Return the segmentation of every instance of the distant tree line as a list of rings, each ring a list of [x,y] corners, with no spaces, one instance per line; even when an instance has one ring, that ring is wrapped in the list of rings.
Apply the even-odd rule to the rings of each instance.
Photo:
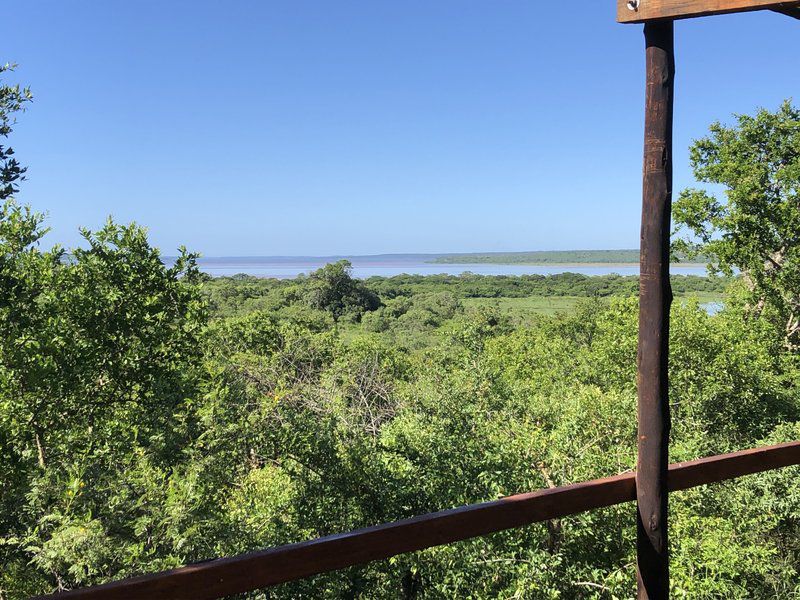
[[[619,250],[593,250],[545,251],[474,253],[449,254],[436,257],[430,262],[440,264],[519,264],[538,265],[557,264],[566,265],[589,264],[593,263],[602,264],[639,264],[639,249],[621,249]],[[700,263],[706,262],[705,257],[696,253],[692,254],[676,250],[672,260],[683,262],[689,260]]]
[[[466,273],[461,275],[400,275],[389,277],[373,277],[360,281],[352,279],[350,262],[344,260],[327,266],[312,275],[289,280],[269,279],[246,275],[208,279],[204,289],[215,312],[221,315],[229,315],[277,305],[302,296],[309,306],[327,310],[338,319],[342,317],[359,320],[364,313],[373,311],[397,298],[446,293],[456,298],[522,298],[539,296],[552,297],[568,296],[585,297],[638,296],[638,276],[625,276],[615,275],[591,276],[573,273],[564,273],[551,275],[489,276]],[[735,277],[708,277],[689,275],[673,275],[671,279],[675,295],[688,295],[696,292],[723,294]]]

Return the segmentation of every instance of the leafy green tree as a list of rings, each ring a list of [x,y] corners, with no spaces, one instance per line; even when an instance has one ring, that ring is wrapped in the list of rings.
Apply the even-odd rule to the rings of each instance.
[[[14,115],[24,109],[24,105],[32,100],[32,95],[29,88],[22,88],[18,85],[10,85],[2,83],[1,76],[13,70],[14,65],[6,63],[5,65],[0,65],[0,138],[7,138],[11,132],[14,124]],[[18,190],[17,184],[24,176],[26,168],[21,166],[14,156],[13,148],[0,144],[0,201],[5,200]]]
[[[121,227],[109,221],[99,232],[82,231],[89,248],[77,248],[67,257],[61,249],[41,252],[36,246],[44,232],[40,227],[42,218],[8,200],[0,217],[1,243],[6,250],[0,274],[6,305],[0,313],[2,321],[2,378],[8,411],[24,426],[17,432],[21,442],[27,436],[35,443],[39,465],[45,468],[47,454],[68,452],[61,442],[62,431],[74,432],[89,428],[92,437],[107,434],[109,442],[120,443],[126,438],[115,431],[100,432],[98,422],[135,422],[143,438],[146,425],[172,413],[164,402],[182,403],[192,378],[186,362],[200,357],[197,341],[203,319],[203,305],[191,283],[197,272],[194,256],[183,251],[173,267],[164,267],[157,250],[148,245],[144,230],[134,225]]]
[[[689,233],[677,243],[677,248],[695,253],[701,252],[711,258],[715,268],[729,275],[740,270],[749,289],[752,315],[778,319],[785,328],[786,342],[793,346],[800,344],[800,112],[787,101],[775,112],[762,109],[753,116],[739,114],[733,127],[714,122],[710,129],[710,135],[695,142],[691,149],[691,165],[699,182],[723,186],[726,198],[721,200],[707,190],[689,189],[682,192],[674,207],[673,214],[678,230]]]
[[[86,246],[67,254],[59,248],[44,251],[39,248],[44,232],[41,216],[7,199],[0,212],[0,443],[4,476],[1,484],[0,547],[10,564],[37,564],[56,587],[93,580],[105,573],[124,572],[124,540],[137,528],[129,503],[121,510],[119,481],[144,469],[159,471],[172,462],[193,433],[187,404],[197,395],[202,354],[199,336],[205,323],[205,309],[197,287],[195,257],[183,250],[173,266],[166,267],[140,227],[108,223],[97,232],[83,231]]]
[[[310,274],[304,293],[305,300],[313,308],[328,311],[337,319],[345,315],[358,319],[364,312],[377,309],[380,305],[380,299],[360,281],[352,278],[352,264],[345,259],[334,263],[328,264]]]

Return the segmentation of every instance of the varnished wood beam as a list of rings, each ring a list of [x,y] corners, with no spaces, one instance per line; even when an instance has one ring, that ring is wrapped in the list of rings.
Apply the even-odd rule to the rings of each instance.
[[[775,2],[774,0],[617,0],[617,21],[621,23],[640,23],[654,20],[667,19],[682,19],[737,12],[742,12],[766,9],[776,10],[792,16],[797,16],[800,2],[794,1]]]

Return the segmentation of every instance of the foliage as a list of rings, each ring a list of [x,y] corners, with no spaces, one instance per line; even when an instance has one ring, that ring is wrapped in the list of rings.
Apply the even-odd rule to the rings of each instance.
[[[188,406],[198,394],[199,336],[205,321],[205,311],[194,280],[197,274],[194,256],[183,251],[174,266],[166,269],[141,228],[110,223],[95,233],[83,231],[87,247],[74,249],[69,256],[58,248],[44,252],[37,247],[43,234],[41,216],[8,200],[0,213],[0,382],[0,437],[3,457],[2,538],[12,564],[25,564],[31,559],[61,587],[117,572],[142,552],[136,505],[142,504],[149,480],[134,481],[143,468],[163,472],[193,434]],[[127,543],[140,548],[126,558]]]
[[[7,138],[11,132],[14,124],[14,115],[24,109],[24,105],[32,100],[32,95],[29,88],[22,88],[18,85],[3,84],[0,79],[0,138]],[[14,156],[13,148],[0,144],[0,201],[5,200],[18,190],[17,184],[24,176],[26,168],[21,166]],[[13,70],[15,65],[6,63],[5,65],[0,65],[0,76]]]
[[[328,264],[310,275],[308,285],[304,287],[303,295],[306,302],[310,307],[330,312],[336,320],[346,315],[357,320],[365,311],[374,310],[380,305],[380,301],[376,295],[359,281],[351,276],[352,267],[349,261],[341,260],[335,263]]]
[[[391,277],[370,277],[365,284],[383,298],[415,295],[428,292],[449,292],[458,298],[521,298],[535,296],[545,296],[604,297],[618,295],[636,295],[638,291],[638,276],[622,276],[615,274],[595,276],[567,272],[553,275],[489,276],[466,273],[459,275],[402,275]],[[730,282],[726,278],[674,275],[671,279],[674,292],[679,295],[697,292],[712,292],[721,294]]]
[[[410,308],[411,302],[420,303],[422,297],[462,300],[484,298],[578,298],[638,295],[638,277],[614,275],[590,276],[568,272],[551,275],[489,276],[466,273],[459,275],[399,275],[391,277],[371,277],[363,282],[364,286],[379,297],[381,305],[387,309],[381,314],[391,318],[398,318]],[[303,295],[303,286],[308,284],[310,278],[299,278],[295,280],[280,280],[244,275],[214,278],[205,283],[204,292],[215,315],[221,317],[244,314],[257,310],[276,310],[290,305]],[[731,282],[729,278],[674,275],[671,279],[673,292],[678,296],[703,295],[720,299]],[[373,302],[361,306],[356,312],[366,316],[362,309],[376,306]],[[389,306],[392,301],[400,298],[406,299]]]
[[[315,276],[288,283],[268,282],[266,295],[239,294],[252,283],[245,280],[204,281],[188,253],[167,269],[139,227],[109,224],[96,234],[85,232],[87,249],[40,251],[41,217],[10,202],[3,211],[3,381],[0,432],[3,472],[0,587],[9,598],[78,586],[318,536],[519,492],[614,474],[631,468],[635,460],[635,376],[637,305],[635,296],[585,299],[574,311],[520,325],[488,306],[467,307],[449,290],[388,296],[358,324],[335,321],[330,311],[309,307],[305,288],[317,285]],[[632,506],[620,506],[403,556],[274,588],[269,597],[450,597],[628,598],[634,590]],[[781,343],[781,330],[765,320],[754,328],[735,299],[719,315],[710,316],[694,301],[674,305],[672,334],[673,459],[680,460],[797,436],[797,364]],[[673,593],[679,597],[784,597],[792,592],[798,566],[798,496],[792,490],[792,469],[673,497]],[[202,298],[267,298],[257,309],[209,319]],[[41,461],[36,448],[37,425],[45,454]]]
[[[730,275],[737,270],[742,272],[751,290],[752,315],[778,320],[784,327],[787,344],[797,345],[800,332],[800,249],[798,234],[800,227],[800,112],[787,101],[775,113],[761,108],[754,116],[737,114],[735,126],[726,126],[716,122],[710,127],[710,135],[695,142],[691,149],[691,162],[696,178],[701,182],[723,186],[726,198],[724,203],[707,190],[689,189],[683,192],[674,207],[674,217],[679,229],[689,233],[678,244],[678,248],[704,252],[713,260],[714,268]]]

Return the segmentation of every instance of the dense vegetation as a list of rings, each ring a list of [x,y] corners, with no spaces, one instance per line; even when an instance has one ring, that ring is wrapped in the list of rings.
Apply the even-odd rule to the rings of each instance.
[[[735,127],[716,123],[711,126],[710,135],[697,141],[691,149],[690,157],[695,176],[699,182],[721,186],[726,190],[724,202],[707,189],[697,188],[685,190],[675,204],[675,220],[684,235],[676,244],[676,249],[694,255],[701,253],[711,258],[715,270],[729,275],[738,270],[742,272],[754,305],[752,314],[772,320],[784,326],[786,343],[792,346],[800,345],[800,241],[800,159],[800,111],[786,101],[776,112],[760,109],[754,116],[738,114]]]
[[[109,222],[98,231],[84,231],[84,244],[77,249],[46,248],[42,216],[8,199],[0,211],[0,596],[10,598],[69,588],[322,535],[514,493],[618,473],[634,466],[637,301],[629,278],[404,278],[353,280],[345,262],[330,265],[308,277],[286,282],[236,278],[208,281],[185,249],[172,267],[165,266],[140,227]],[[625,505],[425,551],[282,586],[269,592],[269,598],[629,598],[634,594],[634,507]],[[712,317],[691,297],[674,305],[671,344],[672,459],[683,459],[800,437],[800,356],[789,343],[780,307],[748,272],[730,286],[723,311]],[[673,495],[671,503],[673,593],[686,598],[786,598],[800,595],[800,492],[794,467]],[[484,302],[567,289],[579,300],[571,312],[518,319]],[[716,293],[719,280],[676,279],[687,290],[708,285]],[[783,168],[799,173],[800,153],[794,153]]]
[[[190,253],[167,269],[138,227],[107,224],[65,261],[61,250],[40,250],[41,218],[12,202],[3,211],[2,399],[2,588],[9,597],[79,585],[301,539],[498,496],[620,472],[634,465],[636,297],[622,292],[606,297],[588,293],[574,312],[554,317],[533,317],[523,326],[488,306],[464,306],[464,300],[493,279],[466,277],[465,287],[413,277],[365,282],[351,279],[344,263],[333,264],[307,278],[285,282],[240,278],[210,281],[199,273]],[[496,597],[628,597],[633,589],[631,506],[625,506],[419,553],[286,586],[273,592],[273,597]],[[674,308],[672,396],[675,408],[674,458],[678,460],[797,436],[796,360],[782,345],[782,332],[765,320],[748,321],[740,291],[733,291],[722,314],[712,317],[691,300]],[[788,470],[675,496],[674,586],[690,597],[787,595],[795,578],[798,499]]]
[[[465,273],[461,275],[401,275],[390,277],[371,277],[364,281],[364,288],[382,299],[380,304],[364,308],[386,308],[392,301],[436,294],[448,294],[454,301],[461,299],[556,297],[578,297],[582,298],[638,295],[638,276],[622,276],[618,275],[590,276],[573,273],[564,273],[552,275],[490,276]],[[304,277],[293,280],[265,279],[242,274],[234,276],[210,279],[204,287],[215,312],[226,315],[248,312],[260,307],[273,306],[283,298],[297,296],[304,283]],[[696,295],[712,298],[721,297],[732,278],[673,275],[671,281],[673,291],[677,296]],[[319,280],[322,273],[340,272],[349,269],[349,262],[342,260],[311,276],[311,280]],[[354,310],[350,316],[358,318],[363,314],[363,310]]]

